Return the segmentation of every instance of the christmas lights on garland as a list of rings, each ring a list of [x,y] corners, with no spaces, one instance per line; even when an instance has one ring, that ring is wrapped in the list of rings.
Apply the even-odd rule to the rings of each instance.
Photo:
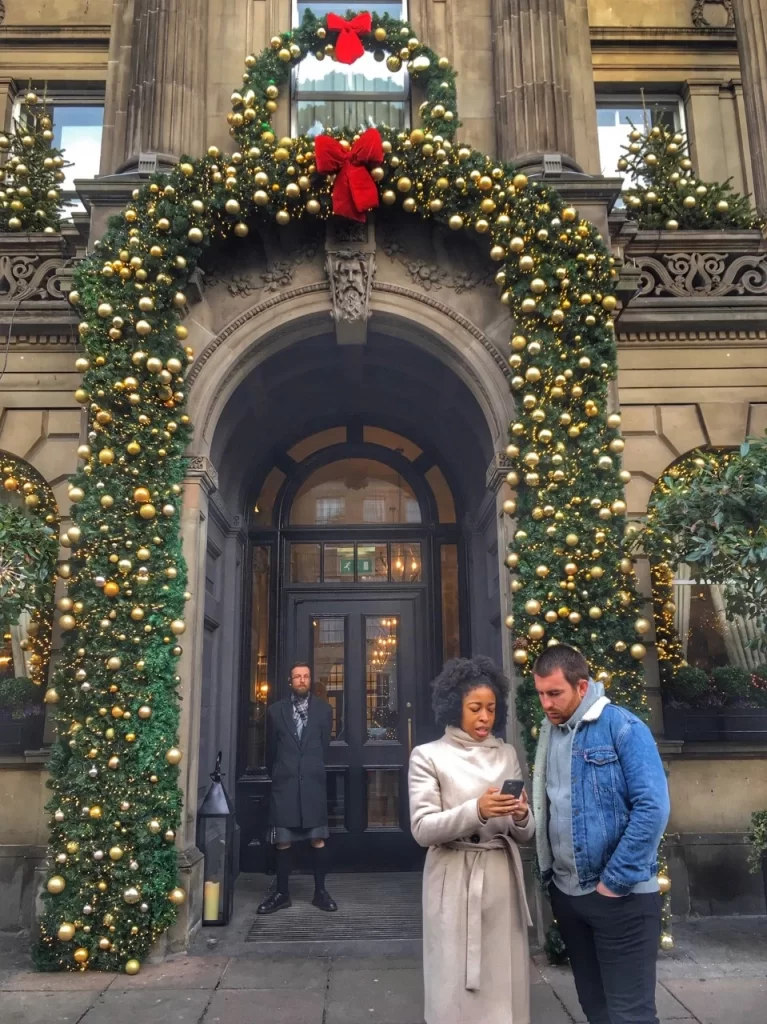
[[[46,680],[51,651],[53,602],[58,550],[55,537],[58,527],[58,510],[52,490],[42,476],[24,461],[6,452],[0,452],[0,481],[7,500],[0,504],[0,562],[20,569],[25,577],[25,589],[20,591],[0,585],[0,625],[6,628],[17,623],[22,612],[27,611],[30,617],[27,627],[27,634],[20,643],[26,659],[28,676],[35,685],[42,687]]]
[[[89,409],[89,444],[80,450],[84,466],[73,482],[74,522],[67,535],[74,557],[61,572],[69,578],[68,640],[57,684],[60,738],[51,764],[51,866],[37,962],[46,969],[138,970],[152,942],[171,922],[184,894],[178,885],[174,839],[180,816],[176,634],[182,633],[186,574],[181,552],[179,505],[189,424],[185,409],[184,364],[193,359],[182,320],[190,278],[212,239],[246,235],[266,222],[322,221],[332,215],[336,178],[318,173],[314,139],[276,139],[270,123],[292,68],[310,53],[333,57],[341,31],[308,14],[299,30],[277,36],[260,57],[250,57],[228,121],[238,149],[228,157],[212,146],[202,160],[187,159],[134,192],[133,200],[77,271],[72,303],[81,310],[82,382],[76,398]],[[601,235],[554,191],[454,140],[457,120],[454,73],[448,61],[420,43],[407,24],[373,14],[369,31],[355,31],[363,47],[397,70],[404,65],[427,97],[420,109],[422,126],[404,133],[381,127],[382,160],[368,169],[382,204],[486,237],[501,300],[514,319],[510,358],[519,413],[511,429],[509,484],[518,492],[504,510],[521,524],[507,557],[514,600],[515,661],[522,676],[518,706],[529,747],[541,712],[528,674],[535,655],[550,643],[565,641],[579,646],[614,697],[643,714],[645,705],[641,665],[649,623],[640,615],[632,564],[624,549],[625,510],[619,415],[608,411],[608,383],[616,374],[614,324],[616,270]],[[359,136],[343,128],[329,132],[349,154]]]
[[[11,133],[0,131],[0,231],[57,233],[60,229],[61,188],[65,178],[64,168],[71,165],[65,161],[61,150],[53,146],[53,122],[42,99],[30,89],[23,98],[22,118],[15,122]]]
[[[628,216],[643,229],[669,230],[745,230],[763,228],[765,223],[753,210],[749,198],[734,191],[729,180],[723,183],[704,183],[697,178],[690,158],[685,134],[660,123],[643,131],[632,125],[628,145],[623,147],[624,155],[619,161],[618,170],[629,175],[635,184],[624,192]]]

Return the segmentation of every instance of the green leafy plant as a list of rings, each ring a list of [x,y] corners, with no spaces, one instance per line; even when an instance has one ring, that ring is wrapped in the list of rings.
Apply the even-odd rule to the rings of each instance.
[[[751,206],[749,198],[734,191],[729,180],[723,183],[709,183],[700,181],[694,171],[685,134],[660,123],[643,131],[633,125],[623,157],[619,160],[618,169],[630,173],[635,184],[624,193],[629,218],[637,221],[641,228],[656,229],[740,230],[759,228],[763,223]]]
[[[687,665],[679,667],[672,675],[667,685],[667,693],[673,701],[689,705],[694,708],[710,690],[710,682],[707,673],[699,668]]]
[[[41,687],[36,684],[26,677],[13,677],[5,679],[0,679],[0,712],[10,712],[12,718],[23,718],[31,714],[37,714],[42,712],[42,698]]]
[[[752,872],[757,873],[761,870],[764,857],[767,853],[767,809],[752,813],[750,830],[747,835],[747,841],[750,847],[749,862],[749,867]]]
[[[728,703],[744,701],[750,697],[752,687],[751,674],[747,669],[737,666],[723,666],[713,669],[711,675],[712,683],[715,689],[725,697]]]
[[[724,588],[727,618],[739,615],[756,623],[767,621],[767,437],[748,439],[737,452],[725,453],[699,451],[684,472],[666,474],[652,496],[648,508],[648,525],[638,542],[651,560],[672,565],[684,562],[691,566],[694,575]],[[754,649],[761,649],[766,641],[763,632],[753,642]]]
[[[0,620],[6,625],[15,625],[24,609],[47,608],[52,604],[55,580],[55,569],[58,547],[53,530],[21,508],[6,504],[0,504]]]

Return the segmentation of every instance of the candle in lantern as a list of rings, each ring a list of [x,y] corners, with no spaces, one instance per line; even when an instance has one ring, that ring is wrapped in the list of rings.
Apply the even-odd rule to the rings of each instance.
[[[204,904],[203,917],[204,921],[216,921],[219,917],[219,901],[220,883],[211,881],[204,882]]]

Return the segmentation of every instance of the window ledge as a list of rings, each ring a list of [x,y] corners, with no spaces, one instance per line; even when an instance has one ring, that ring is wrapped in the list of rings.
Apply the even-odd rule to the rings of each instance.
[[[15,755],[0,755],[0,771],[5,770],[41,770],[46,768],[50,754],[50,748],[46,747],[38,750],[31,750]]]

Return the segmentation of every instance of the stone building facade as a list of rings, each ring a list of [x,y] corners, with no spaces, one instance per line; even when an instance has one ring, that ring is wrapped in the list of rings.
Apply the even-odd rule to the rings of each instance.
[[[499,308],[492,275],[476,252],[426,225],[401,227],[382,220],[357,232],[277,230],[229,248],[200,275],[186,321],[197,358],[190,370],[190,415],[195,426],[184,499],[184,541],[192,594],[182,669],[185,818],[176,843],[191,894],[172,941],[181,946],[200,919],[200,855],[195,844],[196,808],[219,748],[237,801],[243,870],[263,870],[262,708],[280,689],[292,655],[311,658],[337,708],[344,698],[362,735],[347,735],[328,796],[346,866],[410,864],[412,853],[401,835],[405,751],[374,746],[392,727],[378,709],[376,647],[396,639],[398,702],[386,705],[412,743],[428,736],[427,681],[445,656],[492,653],[513,675],[507,615],[504,451],[513,404],[507,360],[508,319]],[[642,233],[625,216],[615,164],[631,118],[660,117],[689,133],[692,160],[702,180],[729,179],[767,211],[767,28],[760,0],[654,0],[620,6],[601,0],[414,0],[393,6],[457,69],[463,140],[549,179],[604,231],[622,268],[616,403],[622,411],[629,515],[641,519],[656,480],[681,456],[701,446],[732,447],[767,428],[767,249],[759,232]],[[76,321],[66,300],[73,264],[97,239],[149,170],[230,142],[226,117],[246,54],[258,52],[309,5],[285,0],[7,0],[0,4],[0,128],[9,126],[28,83],[47,94],[61,143],[75,163],[67,187],[76,203],[61,236],[0,236],[0,453],[28,461],[52,486],[66,522],[67,484],[84,427],[75,398]],[[664,739],[657,668],[651,656],[646,667],[656,730],[669,773],[673,804],[669,849],[676,912],[735,913],[763,911],[758,885],[746,872],[744,836],[751,811],[767,806],[767,745],[745,742],[686,744]],[[36,871],[45,855],[45,736],[41,748],[0,755],[0,883],[4,891],[1,927],[30,923]],[[351,84],[297,78],[275,129],[284,135],[334,115],[351,91],[352,116],[409,120],[418,98],[367,73]],[[649,567],[639,564],[645,593],[650,594]],[[342,503],[369,509],[355,519]]]

